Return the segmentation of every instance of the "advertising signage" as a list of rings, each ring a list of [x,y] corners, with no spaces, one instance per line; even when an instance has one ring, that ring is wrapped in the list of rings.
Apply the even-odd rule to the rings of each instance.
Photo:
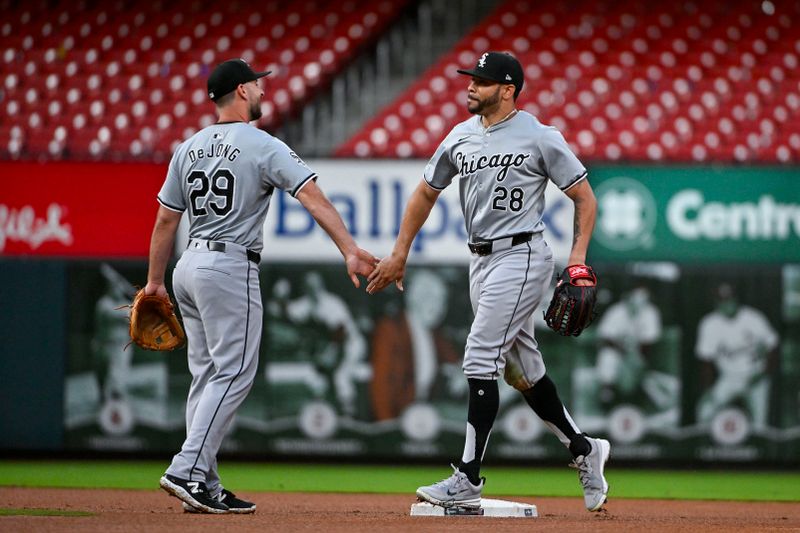
[[[598,217],[591,250],[591,259],[606,261],[651,260],[688,263],[729,262],[757,262],[780,263],[800,260],[800,172],[793,168],[635,167],[599,167],[589,171],[598,202]]]

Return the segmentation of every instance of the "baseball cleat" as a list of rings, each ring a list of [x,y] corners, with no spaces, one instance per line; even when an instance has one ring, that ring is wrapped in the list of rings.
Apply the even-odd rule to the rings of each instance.
[[[588,511],[599,511],[607,500],[609,486],[604,476],[604,467],[610,456],[610,443],[603,439],[595,439],[586,437],[591,446],[591,451],[585,456],[579,456],[569,465],[577,469],[580,482],[583,488],[585,505]]]
[[[437,505],[448,508],[453,507],[480,507],[481,499],[481,492],[485,482],[485,478],[481,478],[480,484],[476,486],[471,483],[466,474],[459,471],[455,466],[451,465],[455,472],[449,477],[441,481],[428,486],[419,487],[416,492],[417,497],[421,500]]]
[[[191,481],[178,478],[168,474],[166,474],[160,478],[160,485],[164,490],[200,512],[216,514],[221,514],[229,512],[229,507],[211,496],[203,482]]]
[[[224,488],[220,493],[212,497],[218,501],[223,503],[228,506],[228,513],[241,514],[253,514],[256,510],[256,504],[251,502],[246,501],[239,498],[233,493]],[[200,513],[204,512],[184,502],[182,504],[185,512],[192,513]]]

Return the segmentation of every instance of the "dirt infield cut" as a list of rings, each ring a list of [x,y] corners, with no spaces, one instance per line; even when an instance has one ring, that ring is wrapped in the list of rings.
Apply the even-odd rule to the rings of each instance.
[[[612,500],[600,514],[584,511],[581,498],[512,498],[517,501],[537,504],[539,518],[502,519],[478,517],[409,517],[410,505],[415,501],[412,495],[389,495],[246,493],[240,495],[257,503],[258,509],[254,515],[199,515],[184,513],[178,500],[160,491],[0,488],[0,506],[4,509],[43,509],[91,512],[92,516],[36,516],[20,515],[0,516],[0,531],[26,532],[75,531],[89,532],[144,531],[194,532],[220,529],[226,533],[243,532],[381,532],[464,532],[553,530],[572,531],[682,531],[755,531],[800,530],[800,504],[794,503],[651,500]]]

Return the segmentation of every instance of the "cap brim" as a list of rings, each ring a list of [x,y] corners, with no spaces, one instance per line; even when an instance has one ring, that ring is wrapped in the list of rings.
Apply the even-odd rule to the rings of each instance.
[[[475,77],[486,80],[496,83],[501,84],[514,84],[507,81],[502,81],[498,80],[482,75],[474,70],[468,70],[458,69],[457,72],[464,75]]]
[[[457,72],[460,74],[472,76],[481,77],[473,70],[458,69]]]
[[[255,73],[255,79],[258,79],[266,76],[270,74],[271,74],[272,71],[263,71],[265,72],[261,72]]]

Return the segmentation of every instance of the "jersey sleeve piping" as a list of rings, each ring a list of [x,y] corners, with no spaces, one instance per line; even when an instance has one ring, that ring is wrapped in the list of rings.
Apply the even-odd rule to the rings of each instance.
[[[157,197],[157,198],[158,203],[167,209],[176,212],[182,213],[186,210],[169,204],[164,201],[159,197]]]
[[[304,179],[302,181],[291,193],[291,194],[294,198],[301,191],[304,186],[312,180],[317,178],[318,177],[316,173],[312,173]]]
[[[576,177],[571,183],[560,189],[565,192],[586,178],[588,174],[588,171],[584,170],[584,172],[577,176]]]
[[[427,179],[423,179],[424,182],[432,189],[438,191],[442,191],[447,187],[437,187],[430,183]]]

